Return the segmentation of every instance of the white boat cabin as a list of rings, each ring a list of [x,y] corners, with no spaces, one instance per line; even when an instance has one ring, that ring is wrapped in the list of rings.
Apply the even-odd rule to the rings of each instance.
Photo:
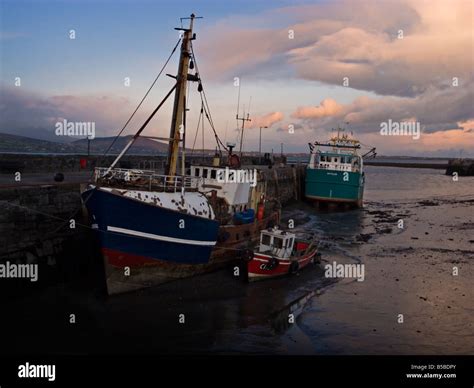
[[[323,169],[337,171],[359,172],[362,171],[362,167],[363,161],[361,156],[357,154],[353,153],[331,152],[322,152],[318,150],[317,152],[311,154],[310,162],[308,167],[312,169]]]
[[[295,242],[296,235],[292,233],[281,230],[275,227],[276,228],[261,231],[260,243],[259,248],[259,252],[262,253],[271,254],[279,258],[290,258]]]
[[[248,204],[252,187],[256,185],[257,178],[255,170],[243,169],[235,169],[227,167],[222,167],[199,165],[192,165],[190,174],[193,179],[197,179],[197,185],[200,191],[205,192],[211,190],[216,190],[218,197],[223,197],[234,211],[243,211]]]

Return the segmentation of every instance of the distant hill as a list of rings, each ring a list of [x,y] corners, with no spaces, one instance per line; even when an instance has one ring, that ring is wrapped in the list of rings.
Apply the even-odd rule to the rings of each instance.
[[[130,149],[128,153],[137,154],[155,154],[166,153],[168,149],[167,144],[162,143],[146,138],[139,137]],[[103,154],[108,148],[115,138],[116,137],[103,137],[101,138],[96,138],[90,141],[90,147],[91,153],[97,154],[98,153]],[[121,136],[116,140],[109,153],[116,154],[120,153],[131,139],[133,135]],[[81,150],[87,151],[87,139],[81,139],[73,142],[72,145]]]
[[[0,152],[8,152],[31,153],[66,153],[75,152],[74,147],[67,143],[59,143],[43,140],[35,139],[27,137],[9,134],[0,133]]]
[[[35,139],[22,136],[0,133],[0,152],[37,153],[77,153],[82,154],[87,153],[88,139],[82,139],[74,141],[70,143],[62,143]],[[155,155],[167,152],[167,145],[147,138],[138,138],[129,151],[130,154]],[[105,137],[103,138],[96,138],[90,141],[90,150],[91,154],[103,154],[108,148],[116,137]],[[118,154],[130,140],[132,135],[119,137],[109,152],[111,154]]]

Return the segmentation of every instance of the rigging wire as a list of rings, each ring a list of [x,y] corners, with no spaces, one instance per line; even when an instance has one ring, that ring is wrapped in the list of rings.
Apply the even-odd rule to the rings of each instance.
[[[147,97],[171,59],[181,41],[180,37],[171,53],[153,82],[138,105],[133,112],[102,156],[98,160],[97,165],[99,165],[103,160],[130,122]],[[80,210],[81,210],[82,206],[76,210],[66,219],[64,219],[57,217],[19,205],[11,203],[7,201],[0,201],[2,203],[21,208],[60,220],[65,222],[49,234],[55,234],[73,219]],[[203,88],[201,94],[202,108],[200,117],[202,117],[202,112],[204,111],[214,133],[218,147],[220,143],[227,151],[227,147],[222,142],[218,136],[216,131],[214,125],[205,93]],[[191,45],[192,54],[196,68],[196,73],[199,73],[197,63],[194,55],[193,46]],[[83,199],[83,205],[92,197],[90,194],[87,198]],[[90,228],[89,226],[76,223],[78,225]],[[94,170],[90,176],[92,178],[94,174]]]
[[[204,129],[204,120],[202,120],[201,125],[202,144],[202,159],[204,163],[205,154],[204,150],[205,146],[205,142]]]
[[[128,125],[138,110],[141,106],[156,83],[169,62],[170,61],[178,46],[181,41],[181,38],[179,38],[170,55],[164,64],[160,71],[147,91],[140,102],[135,109],[120,131],[114,139],[113,141],[107,149],[102,157],[102,158],[105,157],[115,143]]]
[[[204,104],[204,110],[205,114],[214,133],[217,145],[218,145],[220,153],[223,153],[221,152],[219,144],[228,152],[228,148],[223,144],[217,133],[212,117],[207,99],[204,89],[202,85],[202,80],[194,52],[193,46],[191,43],[191,50],[194,62],[194,64],[196,68],[196,73],[199,74],[200,81],[202,89],[201,94],[203,98]]]
[[[203,103],[201,100],[201,107],[200,114],[198,120],[197,126],[194,139],[193,145],[191,153],[191,155],[193,155],[196,143],[199,130],[201,119],[203,119]],[[201,99],[202,101],[202,98]]]
[[[181,41],[181,38],[179,38],[170,55],[164,64],[156,77],[144,96],[131,115],[117,135],[102,156],[97,161],[96,165],[99,166],[107,154],[123,132],[145,100],[156,83],[171,59]],[[82,206],[75,211],[70,215],[69,219],[74,218],[81,209]],[[92,193],[83,200],[83,205],[85,205],[91,197]],[[61,225],[51,233],[55,233],[65,226]],[[90,179],[94,176],[95,171],[93,170],[91,174]]]

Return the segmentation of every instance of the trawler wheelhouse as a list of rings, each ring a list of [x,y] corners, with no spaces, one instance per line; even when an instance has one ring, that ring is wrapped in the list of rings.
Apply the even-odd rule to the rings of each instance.
[[[359,172],[363,167],[363,160],[359,155],[351,153],[339,153],[329,152],[318,150],[317,152],[311,155],[309,166],[312,168],[340,171],[344,171]]]
[[[194,178],[200,192],[208,192],[214,190],[217,197],[222,199],[228,207],[228,213],[233,214],[237,212],[245,211],[249,205],[249,201],[252,194],[252,188],[256,186],[257,178],[256,173],[249,169],[236,169],[227,167],[223,167],[196,165],[192,165],[190,171],[190,176]],[[243,177],[247,179],[240,179]]]
[[[262,230],[261,235],[259,249],[259,253],[265,253],[282,258],[289,258],[293,250],[294,245],[296,236],[295,234],[274,228],[267,230]]]

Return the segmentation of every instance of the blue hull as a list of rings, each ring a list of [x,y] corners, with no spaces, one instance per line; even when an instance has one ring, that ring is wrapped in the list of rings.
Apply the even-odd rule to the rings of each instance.
[[[154,260],[161,263],[178,264],[204,264],[209,262],[210,256],[218,235],[219,223],[214,220],[186,214],[180,212],[101,190],[94,188],[81,194],[91,218],[91,223],[97,225],[102,252],[108,254],[109,264],[117,266],[140,266],[147,262],[152,264]]]

